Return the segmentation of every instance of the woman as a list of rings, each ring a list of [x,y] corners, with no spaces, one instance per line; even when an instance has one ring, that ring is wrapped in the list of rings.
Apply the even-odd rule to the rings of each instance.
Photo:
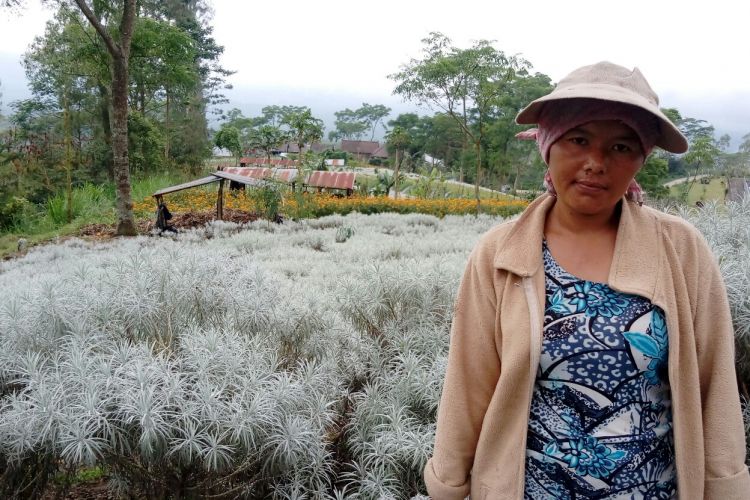
[[[629,498],[750,499],[750,476],[745,466],[744,435],[734,368],[732,325],[724,286],[715,260],[701,235],[685,221],[640,205],[640,191],[634,177],[655,145],[678,154],[688,149],[686,139],[658,108],[658,99],[640,72],[604,62],[578,69],[563,79],[551,93],[531,103],[517,117],[518,124],[539,124],[537,129],[520,135],[535,138],[549,169],[545,179],[549,192],[533,202],[517,220],[500,224],[483,237],[470,256],[457,297],[447,371],[439,410],[434,454],[424,470],[428,493],[437,500],[471,497],[480,499],[557,498]]]

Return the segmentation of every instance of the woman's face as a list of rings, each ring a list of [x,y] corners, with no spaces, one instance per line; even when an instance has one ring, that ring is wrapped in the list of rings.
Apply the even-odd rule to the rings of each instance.
[[[631,128],[615,120],[589,122],[569,130],[551,146],[549,156],[549,170],[557,196],[557,202],[576,215],[594,216],[599,215],[610,215],[617,203],[625,193],[631,181],[643,164],[645,159],[639,137]]]

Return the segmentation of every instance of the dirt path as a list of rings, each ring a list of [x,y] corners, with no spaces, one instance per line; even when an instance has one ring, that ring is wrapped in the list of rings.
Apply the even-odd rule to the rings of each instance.
[[[711,176],[708,174],[702,174],[695,176],[691,176],[675,179],[671,181],[664,183],[663,186],[668,188],[677,185],[687,182],[694,179],[696,180]]]

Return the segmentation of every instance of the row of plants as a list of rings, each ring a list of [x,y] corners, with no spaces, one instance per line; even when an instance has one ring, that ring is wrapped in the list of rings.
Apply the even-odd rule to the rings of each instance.
[[[348,198],[328,193],[301,193],[283,192],[272,186],[262,188],[234,191],[225,195],[224,204],[225,208],[261,213],[269,219],[273,219],[273,209],[277,209],[281,214],[291,219],[315,218],[335,214],[345,215],[354,212],[369,214],[392,212],[401,214],[420,213],[442,217],[449,215],[466,215],[478,213],[476,200],[464,198],[429,199],[425,198],[406,198],[396,199],[383,196],[369,196],[356,194]],[[214,210],[217,200],[217,192],[211,189],[194,189],[171,194],[164,198],[171,212],[175,213]],[[497,216],[509,216],[520,212],[528,205],[528,201],[507,198],[492,200],[482,200],[480,207],[481,213]],[[155,209],[154,198],[148,197],[134,205],[134,210],[139,217],[148,217]]]

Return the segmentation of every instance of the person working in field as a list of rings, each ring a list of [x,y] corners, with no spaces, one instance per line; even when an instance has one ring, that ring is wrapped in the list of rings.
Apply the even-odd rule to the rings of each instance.
[[[428,493],[435,499],[480,499],[617,498],[750,499],[750,478],[745,462],[745,441],[734,366],[733,331],[725,288],[715,259],[702,236],[688,222],[642,205],[641,192],[634,178],[655,146],[677,154],[687,151],[687,140],[658,108],[658,98],[639,71],[604,62],[574,70],[549,94],[532,102],[516,116],[518,124],[537,124],[537,128],[518,135],[536,140],[549,169],[544,179],[548,192],[533,201],[519,218],[491,229],[472,251],[457,295],[446,376],[439,408],[434,453],[424,471]]]

